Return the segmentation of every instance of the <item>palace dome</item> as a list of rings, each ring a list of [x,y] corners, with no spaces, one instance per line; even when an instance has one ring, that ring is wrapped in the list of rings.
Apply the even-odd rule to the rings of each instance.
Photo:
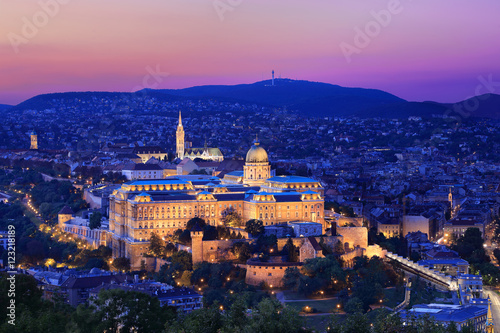
[[[246,162],[249,163],[264,163],[268,162],[268,155],[265,149],[261,147],[259,141],[255,139],[253,147],[251,147],[247,153],[246,158]]]

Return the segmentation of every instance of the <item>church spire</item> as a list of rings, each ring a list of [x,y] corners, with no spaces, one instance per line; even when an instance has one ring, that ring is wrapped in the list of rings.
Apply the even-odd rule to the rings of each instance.
[[[179,111],[179,114],[178,127],[183,127],[182,122],[181,111]]]
[[[185,135],[182,123],[181,112],[180,110],[179,112],[179,122],[177,127],[176,136],[176,157],[180,159],[184,159],[185,149]]]

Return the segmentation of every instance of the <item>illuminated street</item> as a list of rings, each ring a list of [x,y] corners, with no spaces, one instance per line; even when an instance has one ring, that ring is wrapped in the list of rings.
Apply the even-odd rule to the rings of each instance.
[[[492,304],[491,309],[492,309],[492,313],[495,324],[495,332],[500,332],[500,328],[498,324],[499,322],[500,324],[500,295],[491,288],[489,287],[484,287],[484,296],[487,297],[489,296],[491,300]]]

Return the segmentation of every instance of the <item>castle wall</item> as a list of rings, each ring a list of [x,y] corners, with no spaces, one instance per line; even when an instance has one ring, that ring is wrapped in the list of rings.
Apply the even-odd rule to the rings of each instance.
[[[272,263],[254,262],[250,259],[247,263],[247,270],[245,282],[250,285],[257,286],[263,282],[265,282],[269,287],[276,288],[280,288],[284,285],[282,280],[285,274],[286,269],[290,267],[296,267],[300,269],[302,263]]]
[[[241,242],[252,243],[255,241],[251,239],[242,239],[220,240],[216,240],[204,241],[199,238],[192,238],[192,252],[193,264],[205,261],[210,262],[217,262],[223,260],[232,260],[237,258],[234,255],[230,250],[234,243]]]
[[[72,219],[74,217],[70,214],[59,214],[58,217],[58,225],[60,228],[64,228],[64,224]]]
[[[353,247],[359,246],[365,249],[368,247],[368,231],[366,227],[337,227],[337,234],[342,235],[344,244],[348,243],[350,248],[355,248]]]
[[[348,224],[352,223],[357,227],[362,227],[363,225],[363,218],[359,217],[339,217],[337,221],[338,226],[344,226]]]
[[[84,192],[83,198],[90,206],[90,208],[95,209],[100,209],[102,206],[102,197],[98,197],[93,195],[88,189],[85,189]]]
[[[146,269],[149,271],[159,272],[160,268],[165,264],[168,264],[168,261],[164,259],[153,257],[144,257],[141,259],[145,261]]]
[[[384,258],[387,253],[387,250],[384,249],[378,245],[369,245],[366,250],[365,255],[370,258],[374,256],[377,256],[381,258]]]
[[[321,237],[315,237],[316,241],[320,243],[322,237],[324,241],[324,242],[333,249],[334,245],[339,241],[343,241],[343,236],[325,236]],[[298,238],[291,238],[293,242],[294,246],[298,247],[300,248],[304,242],[305,238],[304,237],[300,237]],[[279,238],[277,243],[278,251],[281,251],[286,244],[288,240],[288,238]]]
[[[281,251],[286,244],[288,240],[288,238],[278,238],[277,241],[277,245],[278,251]],[[291,238],[293,243],[295,247],[301,247],[304,241],[304,238]]]
[[[364,255],[365,249],[358,247],[356,247],[351,251],[341,255],[340,257],[343,261],[344,262],[343,267],[352,268],[354,264],[354,261],[355,257],[362,256]]]
[[[234,255],[228,250],[233,246],[234,243],[238,242],[247,241],[245,240],[213,240],[211,241],[203,241],[203,261],[212,262],[216,262],[220,260],[228,260],[235,259]]]

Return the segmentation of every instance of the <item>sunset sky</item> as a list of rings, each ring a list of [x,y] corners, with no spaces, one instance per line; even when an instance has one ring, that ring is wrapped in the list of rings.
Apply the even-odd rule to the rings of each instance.
[[[270,78],[272,68],[279,77],[326,82],[344,86],[382,89],[408,100],[450,102],[458,101],[473,95],[479,82],[478,77],[492,75],[495,82],[500,82],[500,1],[496,0],[401,0],[397,11],[385,26],[372,33],[369,44],[359,48],[348,63],[340,47],[342,43],[355,46],[356,27],[363,30],[375,22],[372,12],[387,11],[392,1],[366,0],[214,0],[63,0],[55,7],[56,0],[25,1],[1,0],[0,8],[0,103],[16,104],[39,93],[74,91],[131,91],[144,86],[154,88],[181,88],[196,85],[250,83]],[[145,79],[154,68],[164,73],[158,80]]]

